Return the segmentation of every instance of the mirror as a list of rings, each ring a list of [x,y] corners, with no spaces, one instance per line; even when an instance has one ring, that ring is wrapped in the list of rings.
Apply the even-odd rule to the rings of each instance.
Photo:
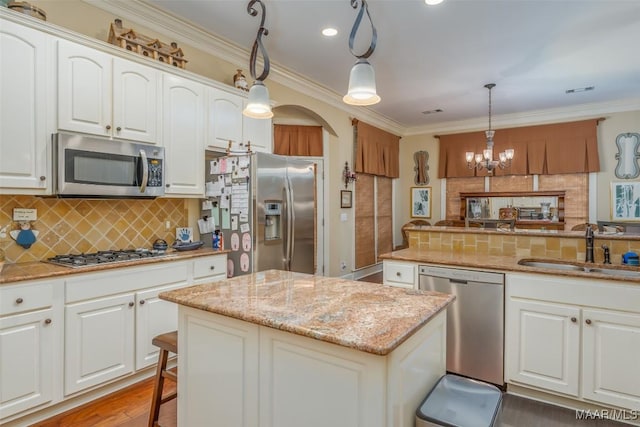
[[[419,151],[414,153],[414,157],[415,167],[414,166],[415,176],[414,181],[415,185],[429,185],[429,179],[428,172],[429,168],[428,163],[429,155],[427,151]]]
[[[618,150],[615,157],[618,162],[615,171],[615,176],[620,179],[630,179],[638,177],[640,174],[640,169],[638,168],[637,159],[640,158],[640,153],[637,151],[640,144],[640,134],[636,133],[624,133],[617,136],[616,143]]]

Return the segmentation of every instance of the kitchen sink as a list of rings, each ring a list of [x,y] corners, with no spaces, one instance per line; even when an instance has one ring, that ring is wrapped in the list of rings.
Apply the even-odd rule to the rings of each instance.
[[[640,279],[640,270],[633,270],[621,268],[592,267],[587,264],[579,264],[571,262],[543,260],[522,259],[518,261],[518,265],[552,270],[571,271],[589,273],[628,278]]]

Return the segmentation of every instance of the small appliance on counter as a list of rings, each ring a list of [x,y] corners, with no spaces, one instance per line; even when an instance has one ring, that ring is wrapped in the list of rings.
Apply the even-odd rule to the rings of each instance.
[[[626,265],[629,265],[636,266],[640,265],[640,259],[637,253],[630,251],[622,255],[622,263]]]
[[[168,245],[166,241],[162,239],[158,239],[153,243],[152,247],[154,250],[161,251],[166,251],[168,247]]]

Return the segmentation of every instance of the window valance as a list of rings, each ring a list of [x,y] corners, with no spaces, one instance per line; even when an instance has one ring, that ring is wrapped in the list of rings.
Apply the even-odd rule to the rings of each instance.
[[[558,174],[596,172],[600,170],[597,139],[597,125],[601,118],[581,121],[555,124],[522,127],[497,130],[494,139],[494,159],[498,153],[512,147],[516,151],[511,167],[505,170],[497,169],[493,175],[505,175]],[[486,170],[477,172],[467,168],[465,157],[466,151],[481,152],[486,146],[486,139],[483,131],[440,136],[439,178],[486,176]]]
[[[323,145],[322,126],[281,125],[274,125],[274,154],[293,156],[308,156],[323,157]]]
[[[361,121],[354,120],[353,123],[356,129],[355,172],[395,178],[399,178],[399,143],[400,137],[397,136],[365,123]]]

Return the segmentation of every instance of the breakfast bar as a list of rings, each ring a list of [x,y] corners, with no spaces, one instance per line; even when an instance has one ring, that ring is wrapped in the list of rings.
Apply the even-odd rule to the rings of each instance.
[[[446,348],[446,308],[454,299],[452,295],[276,270],[267,271],[163,293],[159,297],[179,304],[178,387],[178,426],[209,425],[215,419],[215,425],[292,427],[297,426],[413,426],[415,411],[423,398],[445,372]]]

